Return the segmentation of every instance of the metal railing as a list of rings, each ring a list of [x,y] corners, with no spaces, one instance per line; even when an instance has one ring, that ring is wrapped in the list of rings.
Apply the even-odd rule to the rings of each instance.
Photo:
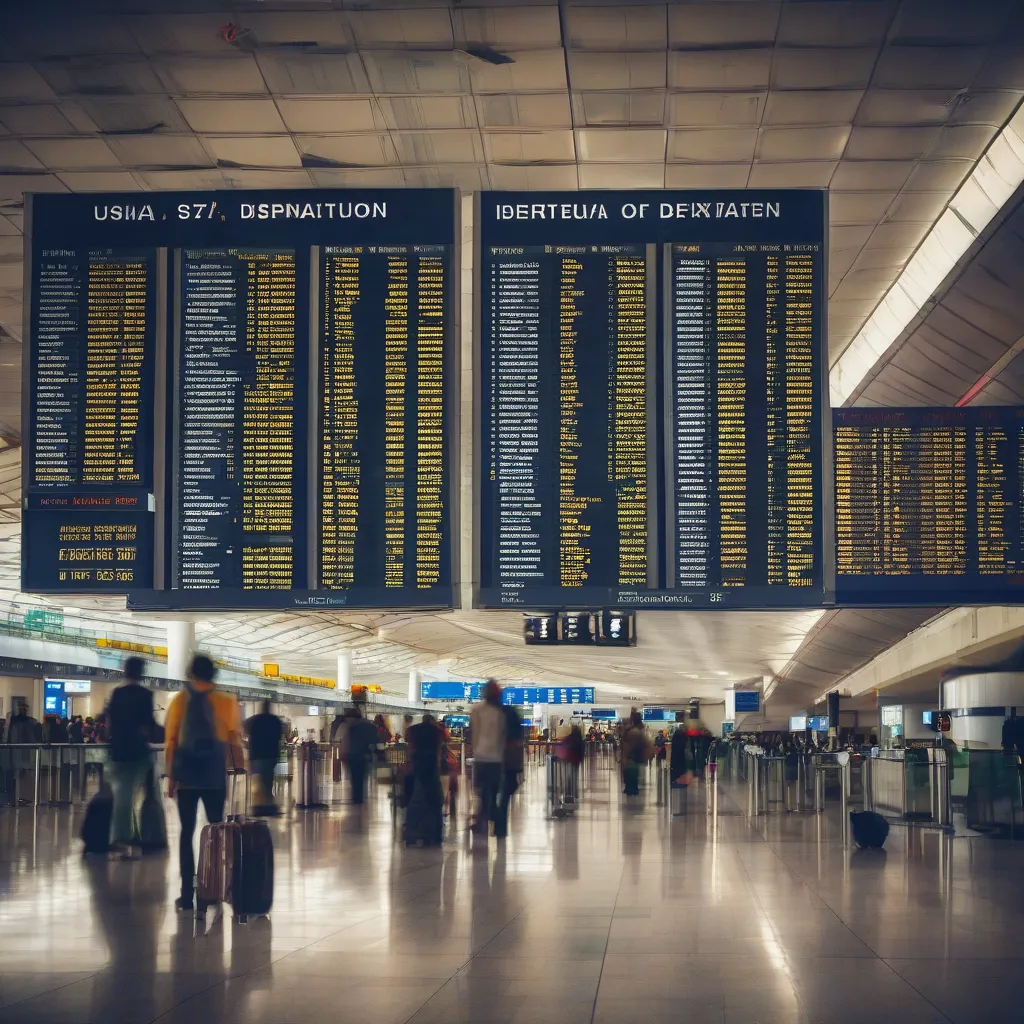
[[[876,756],[865,757],[863,763],[863,806],[865,810],[874,811],[891,820],[907,824],[952,830],[952,817],[949,763],[942,748],[915,748],[910,750],[882,751]]]

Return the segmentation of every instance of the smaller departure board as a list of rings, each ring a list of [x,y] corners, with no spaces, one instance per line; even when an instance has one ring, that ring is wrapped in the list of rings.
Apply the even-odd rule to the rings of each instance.
[[[855,408],[834,410],[836,600],[839,605],[937,605],[1024,601],[1024,409],[1013,407],[970,407],[966,408]]]
[[[23,546],[23,571],[27,589],[43,592],[102,592],[152,584],[153,388],[155,354],[156,250],[140,247],[106,248],[71,241],[67,244],[31,249],[30,318],[33,326],[27,366],[28,415],[26,425],[25,499],[26,542]],[[112,518],[102,509],[124,509],[124,515]]]

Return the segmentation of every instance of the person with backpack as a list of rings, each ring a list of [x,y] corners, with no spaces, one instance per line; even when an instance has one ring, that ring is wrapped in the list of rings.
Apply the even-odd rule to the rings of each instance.
[[[132,858],[139,847],[139,837],[134,834],[135,807],[139,796],[149,782],[153,766],[150,748],[155,723],[152,692],[141,684],[145,666],[142,658],[133,656],[126,659],[123,668],[124,683],[114,689],[107,707],[107,720],[109,724],[109,755],[113,798],[110,833],[111,856],[118,859]]]
[[[177,693],[169,705],[165,726],[165,756],[169,796],[177,800],[181,829],[179,852],[181,880],[181,896],[175,903],[175,910],[192,911],[194,903],[195,866],[193,844],[199,801],[203,803],[207,819],[212,824],[223,821],[226,796],[228,767],[243,770],[244,758],[240,744],[242,726],[240,705],[234,696],[215,687],[216,668],[209,656],[198,654],[192,659],[185,688]]]

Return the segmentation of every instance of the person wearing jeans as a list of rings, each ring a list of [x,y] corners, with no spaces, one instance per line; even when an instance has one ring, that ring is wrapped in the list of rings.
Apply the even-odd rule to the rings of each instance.
[[[150,746],[155,727],[152,692],[141,685],[145,666],[143,659],[134,656],[126,659],[123,669],[125,683],[113,690],[106,714],[109,726],[108,751],[113,799],[110,840],[112,859],[130,859],[138,854],[140,837],[135,832],[135,805],[146,786],[152,769]]]
[[[487,836],[490,821],[498,818],[498,796],[501,785],[507,730],[506,716],[501,705],[501,690],[495,680],[488,680],[483,689],[483,700],[472,708],[470,719],[470,739],[472,747],[474,780],[478,793],[478,805],[473,830],[481,835]]]

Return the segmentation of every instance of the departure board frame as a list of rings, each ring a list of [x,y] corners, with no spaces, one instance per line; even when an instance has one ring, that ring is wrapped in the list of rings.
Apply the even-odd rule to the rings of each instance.
[[[175,192],[83,195],[49,194],[27,196],[23,493],[22,589],[35,592],[126,594],[129,608],[160,611],[328,608],[450,608],[458,585],[459,203],[454,189],[313,189],[280,191]],[[37,461],[36,422],[60,442],[51,475],[64,479],[64,456],[79,458],[80,444],[66,439],[86,401],[82,374],[65,374],[56,396],[68,427],[59,436],[37,386],[40,325],[58,318],[63,337],[74,337],[93,363],[110,376],[102,326],[78,324],[88,310],[80,275],[71,290],[65,287],[66,266],[49,269],[53,310],[36,302],[43,253],[66,251],[81,264],[90,262],[144,254],[147,276],[143,383],[136,390],[146,426],[132,435],[144,474],[132,487],[39,486],[32,474]],[[331,380],[349,396],[334,443],[348,452],[349,486],[343,540],[326,533],[323,499],[334,466],[324,462],[327,345],[347,353]],[[129,580],[119,576],[95,586],[57,575],[57,538],[67,535],[72,556],[84,563],[128,549],[127,530],[134,524],[139,538],[130,555],[146,569]],[[111,448],[124,455],[132,411],[123,401],[87,436],[104,441],[103,458],[89,458],[107,470]],[[331,249],[343,250],[357,274],[340,282],[330,320],[322,270]],[[388,404],[387,442],[375,450],[377,408]],[[92,268],[93,280],[122,280],[121,259],[114,271]],[[97,285],[97,321],[114,304]],[[130,319],[123,314],[111,330],[120,347]],[[322,569],[329,557],[343,568],[330,576]],[[105,383],[89,395],[126,391]]]
[[[827,353],[828,191],[747,189],[677,191],[483,192],[476,195],[474,279],[474,603],[476,607],[545,610],[602,608],[693,609],[808,608],[831,604],[833,593],[832,475]],[[738,315],[723,305],[740,288],[740,356],[736,366],[705,367],[699,403],[705,419],[687,435],[699,439],[687,466],[698,466],[709,495],[695,502],[690,520],[681,519],[682,494],[694,491],[690,480],[676,487],[682,376],[675,371],[682,345],[677,316],[683,300],[673,276],[677,259],[703,260],[705,316],[693,358],[706,361],[727,348],[723,324]],[[760,390],[750,402],[741,397],[734,464],[711,465],[719,445],[727,378]],[[735,510],[723,505],[720,481],[737,474],[744,499]],[[729,530],[740,537],[735,572],[726,573],[721,538]],[[685,552],[702,552],[700,571],[686,575]],[[643,334],[646,378],[640,381],[636,338]],[[645,531],[646,564],[639,565],[637,537]],[[721,267],[737,266],[731,281]]]
[[[833,410],[835,495],[836,606],[867,607],[1024,604],[1024,406],[969,406],[965,407],[852,407]]]

